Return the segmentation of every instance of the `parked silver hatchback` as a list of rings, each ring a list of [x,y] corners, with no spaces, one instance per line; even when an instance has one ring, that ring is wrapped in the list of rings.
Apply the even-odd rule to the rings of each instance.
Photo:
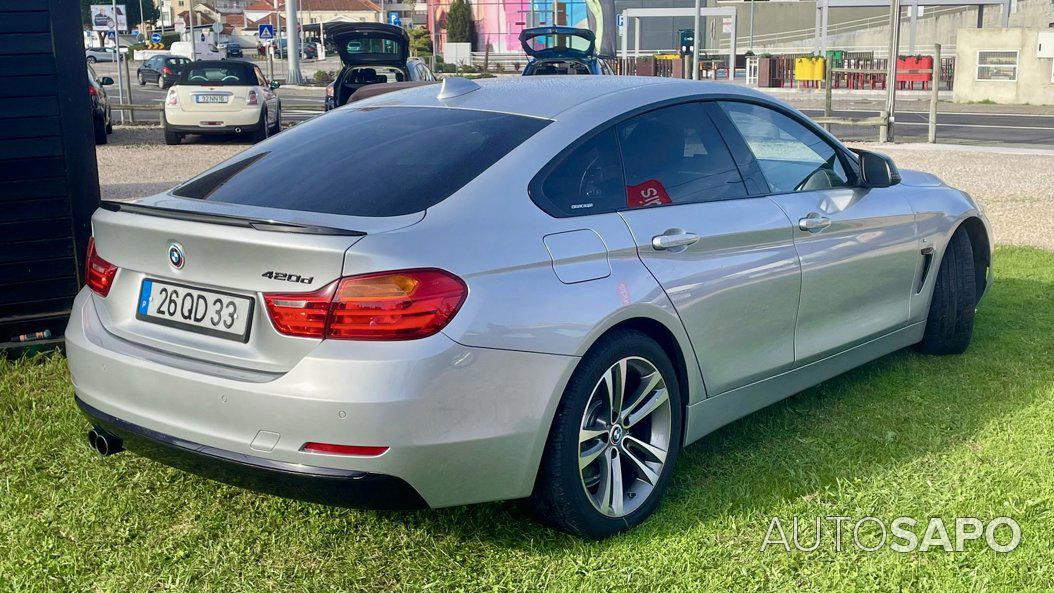
[[[603,537],[641,523],[658,505],[682,446],[737,418],[872,359],[913,344],[931,353],[961,353],[970,341],[975,308],[990,280],[991,234],[975,201],[929,174],[898,170],[886,156],[851,151],[795,110],[758,92],[718,84],[634,77],[529,77],[476,83],[457,79],[360,101],[281,133],[162,195],[106,205],[94,215],[86,288],[77,296],[66,337],[77,403],[91,419],[90,444],[105,455],[128,447],[207,476],[296,498],[366,506],[442,506],[528,497],[542,519],[584,537]]]

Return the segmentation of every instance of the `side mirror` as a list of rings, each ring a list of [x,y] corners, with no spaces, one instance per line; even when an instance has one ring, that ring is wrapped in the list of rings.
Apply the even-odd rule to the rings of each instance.
[[[859,160],[862,186],[869,188],[884,188],[900,183],[901,177],[897,168],[891,157],[886,155],[862,150],[856,150]]]
[[[281,83],[273,80],[269,82],[269,88],[273,90],[278,89],[281,85]]]
[[[108,76],[104,76],[99,79],[99,84],[103,86],[109,86],[114,84],[114,79]]]

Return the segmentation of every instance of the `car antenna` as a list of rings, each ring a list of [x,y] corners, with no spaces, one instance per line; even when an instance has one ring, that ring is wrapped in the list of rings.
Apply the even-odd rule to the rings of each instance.
[[[453,98],[478,90],[482,87],[474,82],[463,77],[455,77],[444,78],[439,92],[436,99],[443,100]]]

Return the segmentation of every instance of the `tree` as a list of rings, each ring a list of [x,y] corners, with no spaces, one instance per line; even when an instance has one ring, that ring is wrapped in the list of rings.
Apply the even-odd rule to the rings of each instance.
[[[426,27],[415,27],[409,30],[410,41],[410,45],[413,55],[420,57],[432,56],[432,44],[430,32]]]
[[[447,41],[453,43],[472,43],[474,30],[471,8],[466,0],[453,0],[449,8],[446,27],[447,31]]]

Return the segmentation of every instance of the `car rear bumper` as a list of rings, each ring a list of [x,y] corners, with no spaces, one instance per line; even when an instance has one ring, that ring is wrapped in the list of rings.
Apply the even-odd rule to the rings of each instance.
[[[260,127],[261,108],[253,108],[230,111],[219,111],[215,112],[201,111],[186,111],[176,108],[165,108],[165,127],[170,131],[201,134],[216,133],[218,134],[255,131]],[[215,122],[207,124],[202,122]]]
[[[298,478],[334,471],[352,472],[351,479],[366,479],[358,473],[394,477],[408,484],[429,506],[436,507],[529,496],[559,396],[578,358],[574,357],[463,346],[442,334],[407,342],[364,342],[325,340],[284,374],[237,369],[168,353],[115,336],[104,327],[92,293],[85,289],[76,299],[66,332],[67,355],[76,397],[120,435],[111,418],[188,444],[196,464],[230,466],[230,459],[249,459],[254,473],[264,460],[302,468]],[[303,452],[306,442],[390,447],[378,457],[361,457]]]
[[[187,441],[128,422],[93,407],[75,396],[75,402],[93,425],[121,438],[125,448],[160,462],[207,478],[264,493],[331,505],[383,509],[412,509],[428,506],[419,494],[406,482],[396,477],[351,470],[316,468],[227,451]]]

